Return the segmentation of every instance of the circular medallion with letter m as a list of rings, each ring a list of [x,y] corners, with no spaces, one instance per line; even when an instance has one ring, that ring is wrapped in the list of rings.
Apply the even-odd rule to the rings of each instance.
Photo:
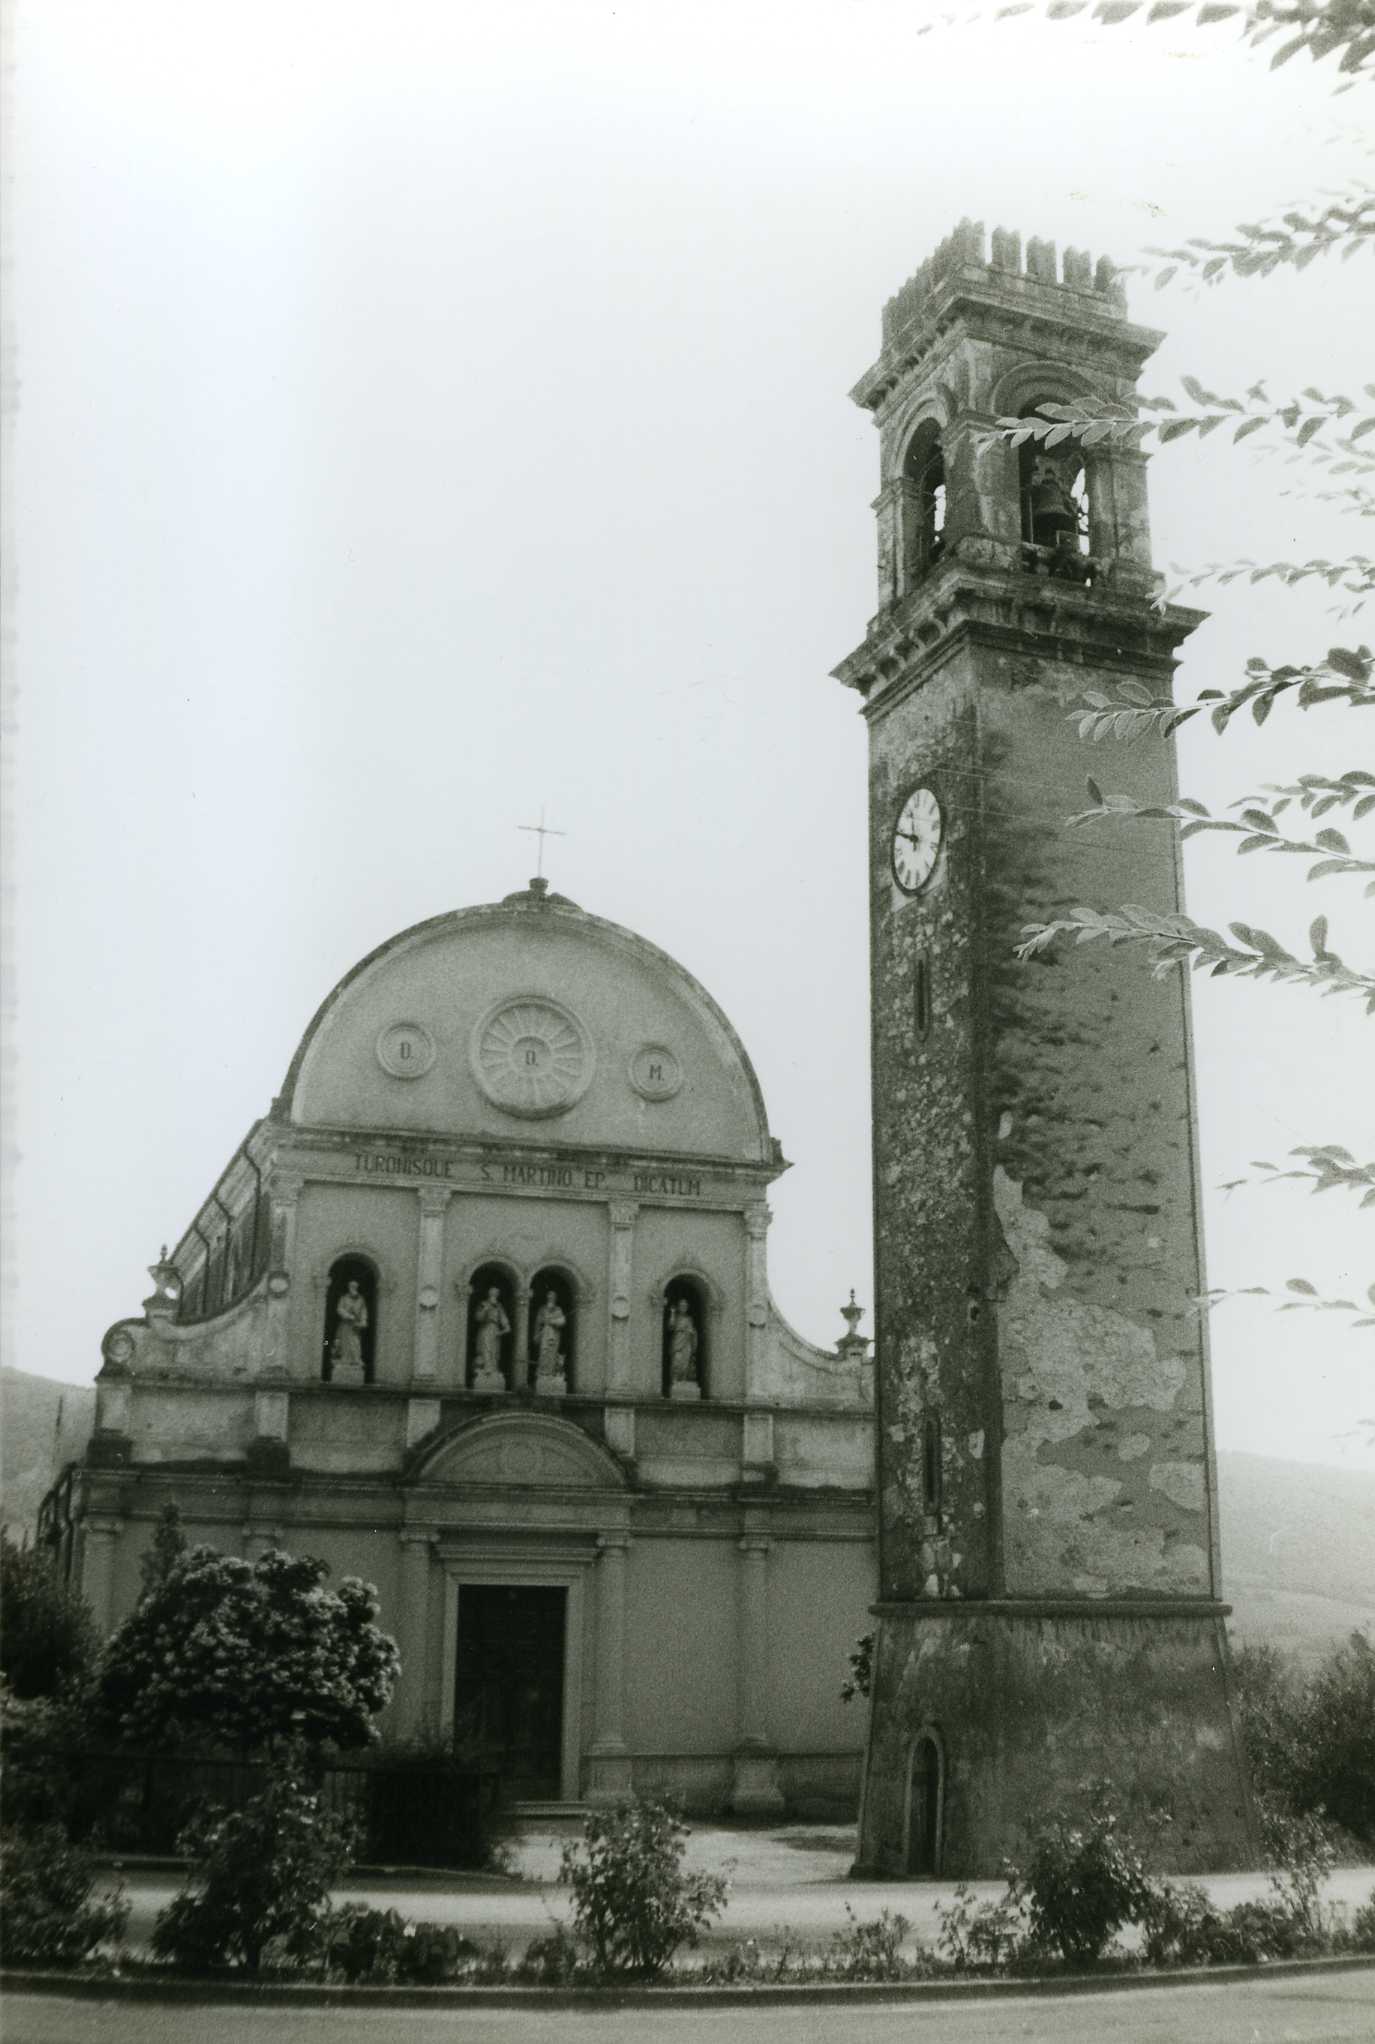
[[[503,1000],[483,1016],[472,1034],[471,1063],[479,1087],[490,1102],[505,1113],[528,1118],[543,1118],[567,1112],[582,1097],[593,1076],[594,1052],[587,1030],[571,1011],[544,996]]]

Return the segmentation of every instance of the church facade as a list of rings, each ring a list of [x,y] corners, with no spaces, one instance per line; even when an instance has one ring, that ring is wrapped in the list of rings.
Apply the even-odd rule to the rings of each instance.
[[[440,916],[384,943],[336,986],[311,1023],[269,1114],[253,1128],[176,1247],[153,1268],[153,1295],[104,1336],[94,1438],[48,1498],[43,1529],[108,1629],[133,1606],[143,1552],[165,1503],[176,1502],[190,1538],[251,1556],[276,1543],[375,1582],[404,1663],[386,1734],[454,1739],[500,1771],[510,1798],[530,1803],[609,1799],[632,1789],[671,1789],[697,1809],[853,1808],[864,1727],[838,1690],[874,1592],[872,1371],[853,1305],[834,1351],[809,1345],[780,1318],[767,1286],[768,1189],[786,1167],[745,1049],[707,991],[659,950],[535,883],[501,903]]]

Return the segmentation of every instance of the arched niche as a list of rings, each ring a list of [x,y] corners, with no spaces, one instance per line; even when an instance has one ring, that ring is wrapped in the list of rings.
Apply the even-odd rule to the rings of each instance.
[[[378,1267],[372,1257],[360,1251],[349,1251],[335,1258],[329,1268],[325,1289],[325,1306],[322,1333],[321,1375],[325,1382],[343,1385],[374,1382],[380,1288]]]
[[[903,552],[907,583],[912,583],[930,570],[944,555],[946,544],[947,483],[943,442],[939,422],[929,417],[917,425],[906,446],[901,471],[904,488]]]
[[[711,1356],[711,1294],[706,1280],[697,1272],[683,1270],[670,1277],[662,1288],[661,1390],[664,1396],[686,1401],[709,1396]]]
[[[507,1388],[514,1388],[516,1355],[515,1332],[517,1315],[518,1277],[511,1266],[495,1258],[480,1265],[472,1272],[468,1285],[464,1382],[471,1388],[494,1388],[494,1379],[499,1376]]]
[[[564,1389],[576,1389],[580,1310],[580,1288],[574,1273],[562,1264],[551,1263],[538,1269],[529,1286],[528,1339],[528,1369],[530,1381],[538,1387],[542,1378],[547,1384],[561,1379]]]
[[[905,1823],[905,1871],[914,1878],[936,1878],[941,1871],[945,1809],[945,1764],[944,1743],[937,1728],[928,1724],[918,1733],[909,1753]]]

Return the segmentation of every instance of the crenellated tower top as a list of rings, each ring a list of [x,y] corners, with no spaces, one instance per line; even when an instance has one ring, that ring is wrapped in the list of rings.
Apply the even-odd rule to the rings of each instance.
[[[865,646],[836,673],[868,694],[880,668],[892,669],[892,635],[920,625],[917,613],[948,612],[956,575],[1003,578],[1002,592],[982,591],[992,602],[1025,601],[1029,580],[1079,592],[1076,629],[1120,640],[1124,602],[1144,616],[1158,593],[1150,546],[1144,455],[1119,438],[1060,438],[1053,447],[1031,435],[1014,448],[1005,429],[1008,419],[1061,419],[1063,405],[1091,417],[1097,402],[1115,415],[1134,402],[1140,373],[1163,336],[1130,320],[1121,276],[1110,259],[1069,247],[1060,255],[1054,242],[995,228],[989,245],[983,224],[965,219],[883,308],[881,354],[850,393],[879,427],[878,611]]]

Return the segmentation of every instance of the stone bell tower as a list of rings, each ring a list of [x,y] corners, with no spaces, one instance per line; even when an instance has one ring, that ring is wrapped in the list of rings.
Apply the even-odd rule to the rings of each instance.
[[[1123,444],[1012,447],[994,423],[1091,394],[1128,399],[1160,335],[1131,323],[1110,264],[1015,236],[964,223],[884,308],[882,353],[852,393],[880,427],[879,611],[836,677],[862,695],[869,734],[880,1595],[859,1865],[873,1871],[989,1876],[1037,1820],[1100,1799],[1105,1781],[1129,1819],[1167,1819],[1165,1854],[1181,1868],[1234,1865],[1250,1852],[1252,1818],[1228,1689],[1205,1332],[1187,980],[1178,970],[1154,981],[1134,947],[1062,949],[1018,962],[1021,929],[1084,901],[1178,910],[1181,882],[1173,829],[1154,822],[1066,830],[1092,772],[1150,802],[1174,795],[1173,743],[1150,738],[1111,753],[1078,739],[1072,712],[1085,691],[1132,680],[1167,694],[1177,649],[1201,614],[1154,604],[1143,455]]]

